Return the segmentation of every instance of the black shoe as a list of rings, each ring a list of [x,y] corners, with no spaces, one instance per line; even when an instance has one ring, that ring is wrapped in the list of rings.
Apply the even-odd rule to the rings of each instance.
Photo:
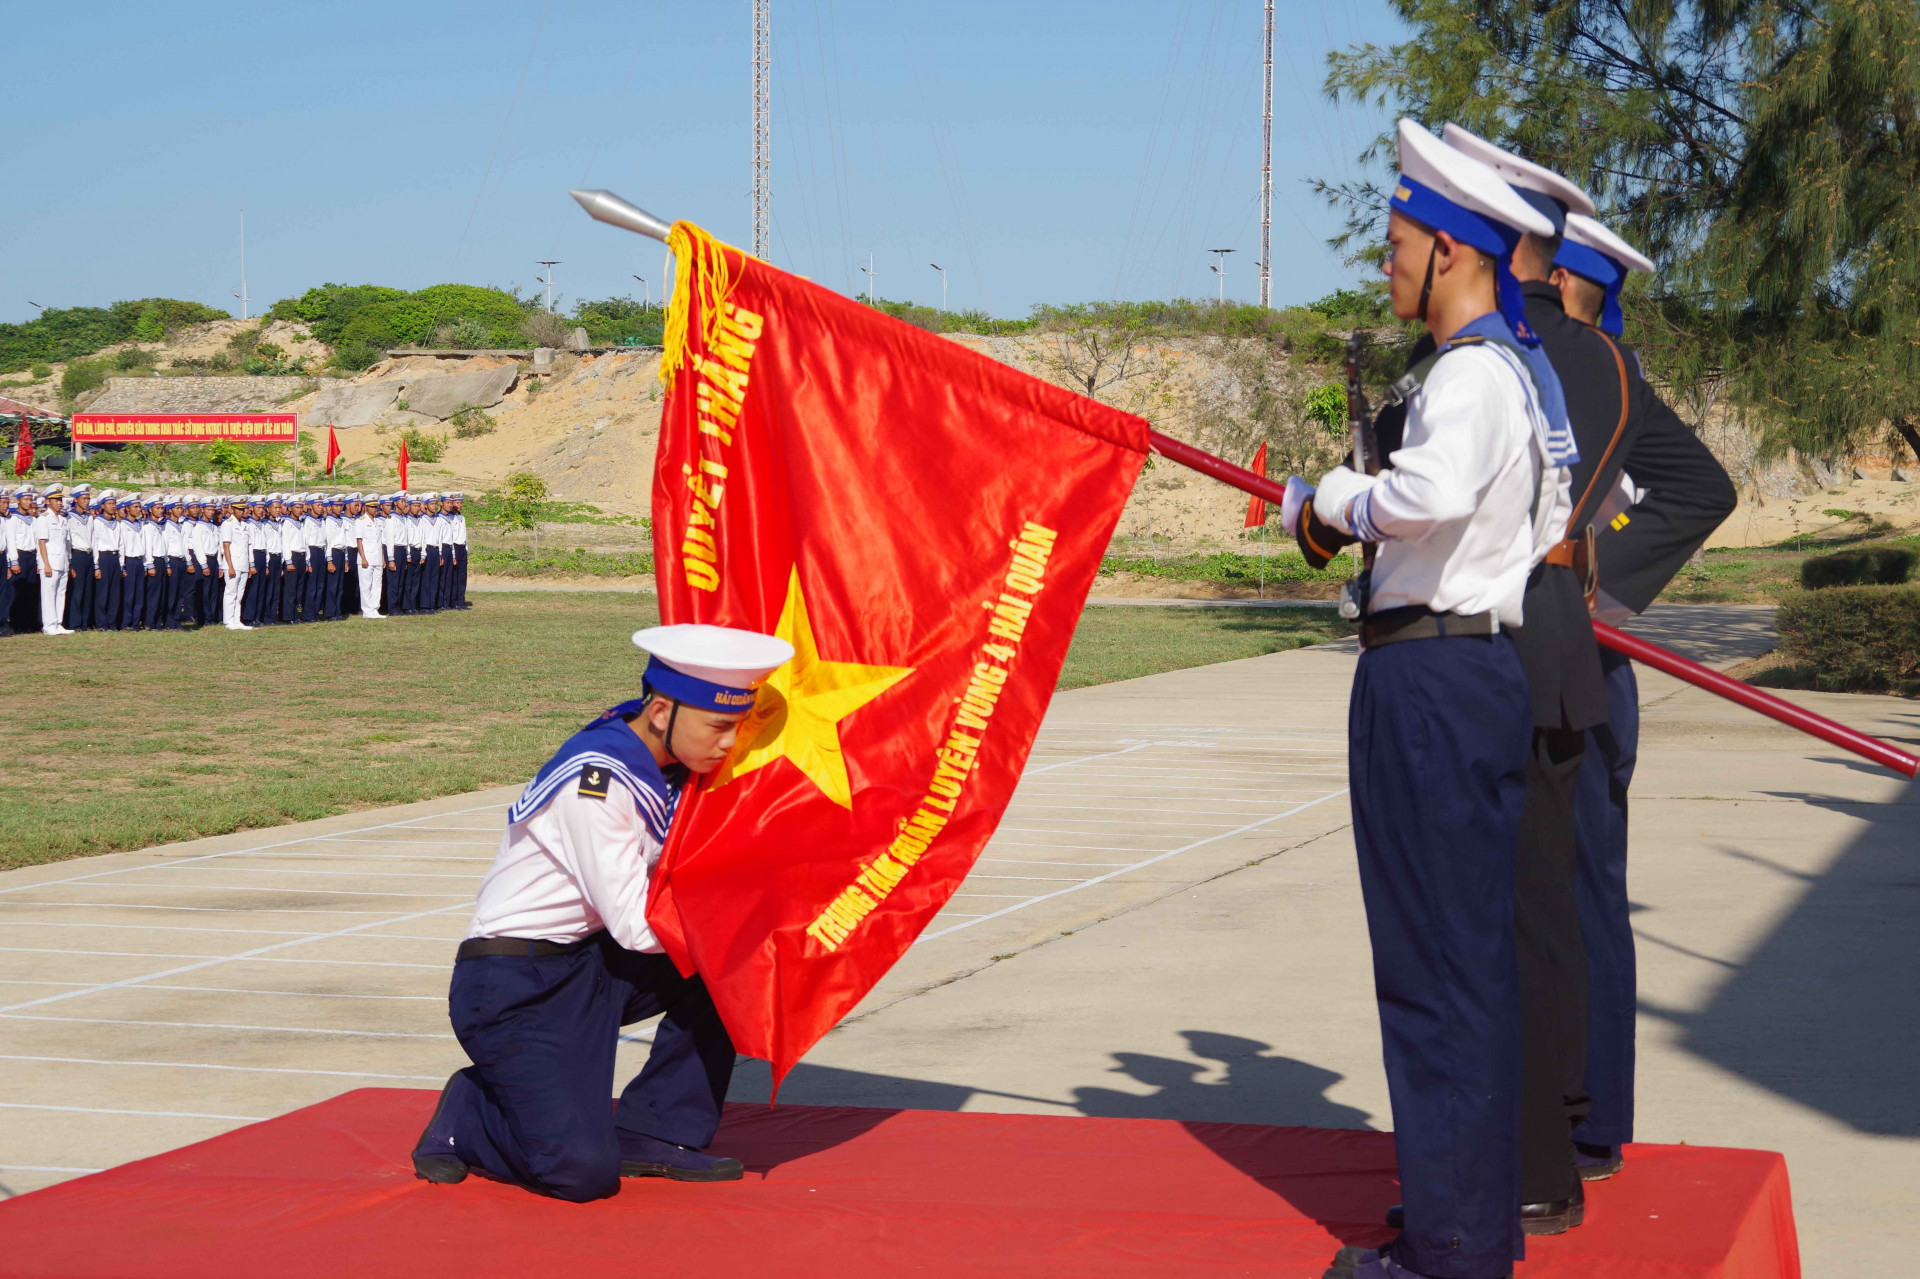
[[[1621,1171],[1624,1164],[1622,1147],[1615,1145],[1599,1145],[1575,1142],[1575,1166],[1582,1182],[1605,1180]]]
[[[664,1177],[680,1181],[709,1182],[740,1180],[744,1170],[741,1161],[728,1157],[712,1157],[690,1148],[637,1133],[621,1131],[619,1135],[622,1157],[620,1172],[621,1177]]]
[[[456,1184],[467,1178],[469,1167],[453,1155],[437,1152],[451,1149],[453,1142],[451,1134],[436,1131],[450,1091],[463,1072],[455,1072],[443,1088],[432,1116],[422,1133],[412,1154],[412,1164],[417,1177],[436,1184]]]
[[[1396,1204],[1389,1208],[1385,1216],[1385,1223],[1390,1229],[1400,1230],[1404,1229],[1404,1205]]]
[[[1584,1220],[1584,1195],[1580,1182],[1576,1181],[1572,1199],[1541,1203],[1523,1204],[1520,1211],[1520,1223],[1524,1235],[1554,1235],[1563,1233],[1582,1224]]]

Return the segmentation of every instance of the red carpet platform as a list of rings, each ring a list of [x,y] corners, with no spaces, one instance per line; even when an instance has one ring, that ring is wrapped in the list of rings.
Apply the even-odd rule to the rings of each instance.
[[[694,1276],[1019,1276],[1320,1275],[1341,1242],[1373,1245],[1389,1237],[1378,1222],[1396,1196],[1390,1136],[1380,1133],[1172,1121],[788,1106],[731,1106],[717,1147],[748,1164],[745,1181],[711,1186],[630,1180],[613,1200],[569,1206],[476,1178],[448,1188],[414,1180],[405,1159],[436,1098],[431,1091],[368,1089],[185,1148],[0,1203],[0,1272],[12,1279],[244,1276],[479,1276],[649,1273]],[[1644,1145],[1632,1149],[1627,1174],[1591,1188],[1587,1225],[1562,1237],[1532,1241],[1521,1279],[1585,1277],[1791,1279],[1800,1273],[1786,1169],[1778,1153]]]

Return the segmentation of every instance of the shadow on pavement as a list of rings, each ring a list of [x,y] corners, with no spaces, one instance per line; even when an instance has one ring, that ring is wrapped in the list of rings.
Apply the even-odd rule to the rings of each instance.
[[[1328,1100],[1324,1093],[1344,1078],[1340,1073],[1270,1052],[1270,1046],[1254,1039],[1209,1031],[1183,1031],[1194,1056],[1225,1067],[1218,1081],[1201,1082],[1213,1068],[1197,1062],[1129,1052],[1114,1053],[1112,1071],[1153,1089],[1149,1092],[1100,1087],[1076,1087],[1065,1097],[1047,1097],[800,1062],[782,1084],[779,1101],[796,1104],[944,1110],[959,1110],[978,1097],[984,1110],[1005,1109],[992,1103],[1002,1100],[1069,1108],[1089,1116],[1354,1129],[1371,1128],[1369,1113]],[[768,1100],[770,1073],[765,1062],[743,1060],[737,1068],[729,1094],[730,1101],[761,1102]]]
[[[1621,627],[1636,636],[1671,649],[1694,660],[1710,665],[1753,657],[1776,648],[1777,640],[1772,606],[1656,604]]]
[[[1871,823],[1822,875],[1809,876],[1775,867],[1810,882],[1803,895],[1767,938],[1732,971],[1702,1011],[1642,1007],[1680,1027],[1686,1050],[1789,1099],[1818,1110],[1866,1134],[1920,1137],[1920,1108],[1914,1105],[1916,1062],[1920,1058],[1920,839],[1920,783],[1913,783],[1891,804],[1871,806],[1845,804],[1844,811]]]

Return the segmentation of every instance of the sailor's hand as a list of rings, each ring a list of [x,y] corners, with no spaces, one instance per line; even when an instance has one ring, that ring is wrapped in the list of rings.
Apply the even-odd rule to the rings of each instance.
[[[1324,476],[1313,496],[1313,510],[1320,520],[1350,536],[1355,532],[1352,520],[1352,508],[1357,499],[1365,495],[1372,486],[1370,479],[1343,465],[1334,469]]]
[[[1289,476],[1286,483],[1285,494],[1280,511],[1282,525],[1289,535],[1297,534],[1300,517],[1308,499],[1314,495],[1315,489],[1297,476]]]

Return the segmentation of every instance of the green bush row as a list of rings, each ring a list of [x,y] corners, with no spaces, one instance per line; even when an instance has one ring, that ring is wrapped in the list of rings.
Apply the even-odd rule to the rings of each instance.
[[[131,341],[158,342],[177,329],[193,323],[230,318],[229,313],[193,302],[163,297],[120,301],[108,307],[48,308],[32,321],[0,325],[0,373],[18,372],[49,361],[69,361],[92,354],[110,345]]]
[[[1916,558],[1914,550],[1898,547],[1875,547],[1807,558],[1801,565],[1801,585],[1809,590],[1862,585],[1899,585],[1908,581]]]
[[[1782,656],[1814,669],[1819,687],[1833,691],[1880,690],[1910,693],[1920,689],[1920,590],[1882,586],[1850,586],[1810,592],[1788,598],[1778,608],[1776,618]]]

